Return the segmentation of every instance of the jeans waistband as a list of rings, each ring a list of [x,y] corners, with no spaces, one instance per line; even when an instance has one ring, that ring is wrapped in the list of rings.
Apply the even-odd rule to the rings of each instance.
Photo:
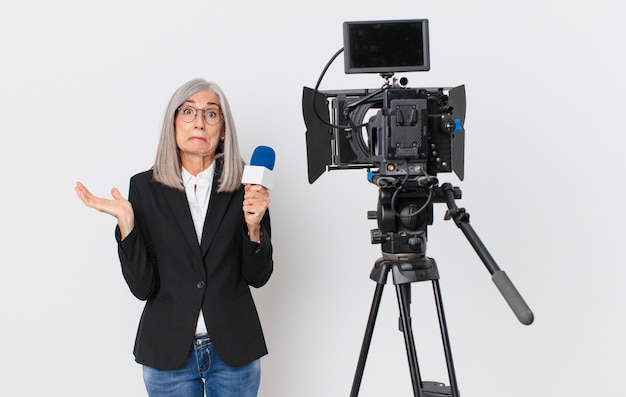
[[[200,334],[202,335],[197,335],[194,337],[193,346],[198,346],[203,344],[210,343],[211,340],[208,334]]]

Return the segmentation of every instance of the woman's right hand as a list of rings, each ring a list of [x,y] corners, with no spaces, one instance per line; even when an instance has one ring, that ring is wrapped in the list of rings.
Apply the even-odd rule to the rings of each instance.
[[[114,199],[109,199],[98,197],[92,194],[81,182],[77,182],[75,188],[76,193],[86,206],[111,215],[117,219],[121,234],[123,240],[132,230],[134,226],[134,213],[131,203],[122,196],[117,188],[112,188],[111,193]]]

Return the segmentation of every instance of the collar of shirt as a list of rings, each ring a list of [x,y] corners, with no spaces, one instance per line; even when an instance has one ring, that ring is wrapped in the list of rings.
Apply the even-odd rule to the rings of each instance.
[[[212,184],[213,177],[215,169],[215,162],[213,162],[208,168],[201,172],[196,176],[193,175],[183,167],[181,174],[183,183],[186,190],[188,186],[195,187],[197,191],[200,188],[204,189]]]

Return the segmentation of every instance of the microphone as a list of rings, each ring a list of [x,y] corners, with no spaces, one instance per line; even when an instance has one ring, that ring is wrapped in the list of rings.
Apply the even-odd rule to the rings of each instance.
[[[245,165],[241,183],[246,184],[259,184],[270,190],[273,188],[274,180],[273,170],[275,162],[275,152],[271,147],[265,146],[257,146],[253,152],[250,162],[250,165]]]

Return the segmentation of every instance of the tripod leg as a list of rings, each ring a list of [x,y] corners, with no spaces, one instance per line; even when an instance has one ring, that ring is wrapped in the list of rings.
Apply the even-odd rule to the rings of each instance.
[[[443,306],[441,291],[438,280],[433,280],[432,282],[438,315],[441,334],[448,371],[451,392],[452,397],[459,397],[459,392],[457,384],[451,348]]]
[[[405,341],[405,345],[408,359],[414,396],[417,397],[422,397],[421,389],[422,387],[421,377],[418,364],[417,357],[410,316],[410,284],[400,284],[396,286],[396,291],[400,313],[401,326]]]
[[[358,396],[367,357],[372,337],[377,315],[379,308],[384,287],[384,283],[377,283],[371,308],[362,345],[360,354],[354,379],[351,392],[349,397],[354,397]]]

